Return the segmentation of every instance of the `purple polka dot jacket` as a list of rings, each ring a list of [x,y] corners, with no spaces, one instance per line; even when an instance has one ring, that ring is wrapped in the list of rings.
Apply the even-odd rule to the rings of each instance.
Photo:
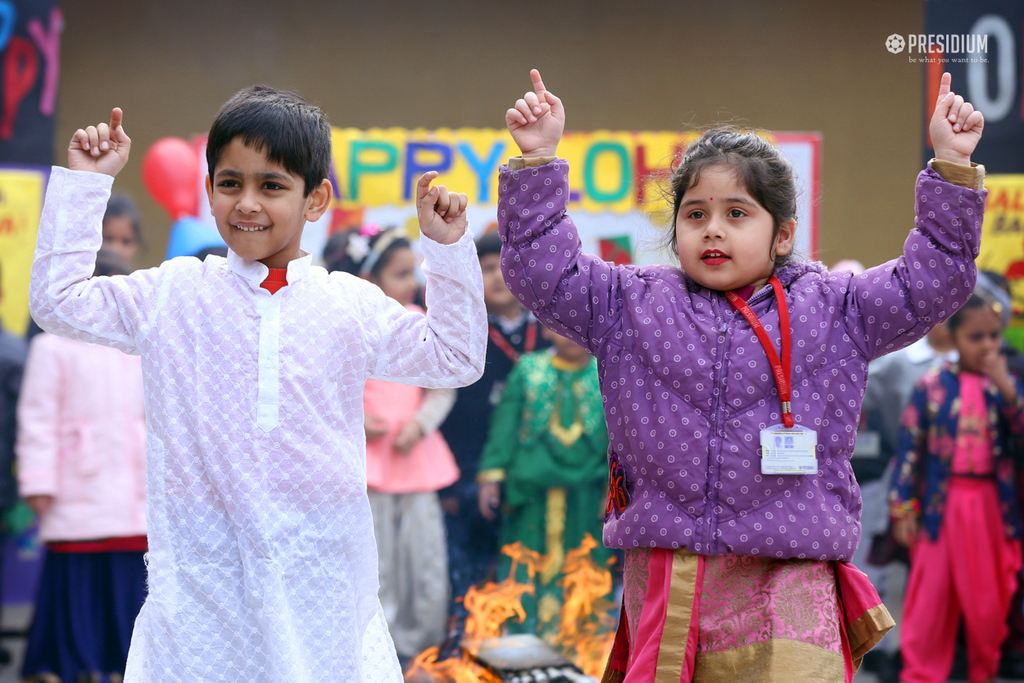
[[[781,406],[768,358],[750,326],[719,292],[703,288],[672,266],[616,266],[582,252],[577,230],[567,213],[569,164],[559,159],[545,165],[517,170],[501,167],[498,218],[503,241],[502,264],[505,280],[517,297],[547,325],[584,345],[597,358],[610,441],[608,457],[614,485],[603,534],[606,546],[684,548],[691,552],[850,561],[860,539],[861,496],[850,465],[869,361],[914,342],[963,304],[973,290],[986,192],[949,184],[931,167],[920,173],[916,188],[916,225],[905,242],[903,256],[855,276],[848,272],[829,273],[819,262],[798,261],[775,270],[786,291],[793,331],[793,409],[797,423],[818,432],[817,475],[761,475],[759,456],[759,430],[781,422]],[[770,285],[747,300],[779,349],[778,310]]]

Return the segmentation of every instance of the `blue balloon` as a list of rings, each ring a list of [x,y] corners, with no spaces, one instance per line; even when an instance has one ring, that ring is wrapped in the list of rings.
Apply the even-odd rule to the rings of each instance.
[[[175,222],[172,226],[166,254],[166,258],[170,259],[179,256],[191,256],[209,247],[226,246],[218,231],[213,227],[193,217],[184,217]]]

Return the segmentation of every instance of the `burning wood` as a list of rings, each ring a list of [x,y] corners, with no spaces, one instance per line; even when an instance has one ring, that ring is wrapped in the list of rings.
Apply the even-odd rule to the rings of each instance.
[[[505,683],[592,683],[596,680],[586,675],[571,662],[538,637],[530,634],[522,634],[486,640],[482,644],[475,658],[482,662]]]
[[[614,637],[615,620],[611,612],[612,577],[608,569],[597,565],[591,558],[591,551],[598,543],[588,534],[582,545],[566,554],[562,579],[563,601],[559,621],[559,630],[550,644],[533,635],[502,636],[503,625],[511,619],[521,622],[526,618],[521,596],[534,593],[533,585],[514,582],[518,566],[524,566],[531,579],[546,566],[546,558],[518,543],[503,547],[501,551],[511,558],[512,566],[508,578],[499,583],[489,583],[481,588],[470,588],[463,600],[469,615],[461,644],[462,656],[438,661],[438,648],[432,648],[417,656],[406,675],[406,682],[415,683],[577,683],[596,681],[601,674]]]

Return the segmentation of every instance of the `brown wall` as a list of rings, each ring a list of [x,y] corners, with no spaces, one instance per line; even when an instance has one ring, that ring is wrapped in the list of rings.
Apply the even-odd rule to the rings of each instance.
[[[885,50],[885,37],[923,31],[924,2],[768,2],[713,0],[554,1],[432,0],[418,2],[276,1],[222,2],[218,0],[71,0],[66,3],[56,147],[62,151],[75,128],[106,119],[112,106],[122,106],[135,152],[115,187],[134,195],[143,209],[149,247],[139,260],[142,266],[160,261],[170,221],[143,191],[140,174],[141,155],[158,137],[206,131],[220,103],[240,88],[257,81],[295,90],[324,107],[335,126],[501,127],[505,109],[530,86],[528,68],[540,67],[548,87],[564,99],[569,129],[661,130],[734,119],[777,131],[822,131],[824,138],[821,257],[827,264],[847,256],[872,264],[896,256],[913,219],[913,185],[921,155],[923,68]]]

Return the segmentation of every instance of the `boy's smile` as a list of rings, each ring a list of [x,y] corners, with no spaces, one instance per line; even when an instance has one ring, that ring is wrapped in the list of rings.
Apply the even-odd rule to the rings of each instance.
[[[304,180],[299,176],[289,172],[280,164],[271,160],[260,150],[245,145],[239,137],[224,147],[212,177],[207,176],[207,192],[219,232],[231,250],[246,259],[259,261],[271,268],[286,268],[288,263],[301,255],[300,240],[305,222],[318,220],[328,207],[331,194],[329,182],[325,180],[308,195],[304,197]]]

